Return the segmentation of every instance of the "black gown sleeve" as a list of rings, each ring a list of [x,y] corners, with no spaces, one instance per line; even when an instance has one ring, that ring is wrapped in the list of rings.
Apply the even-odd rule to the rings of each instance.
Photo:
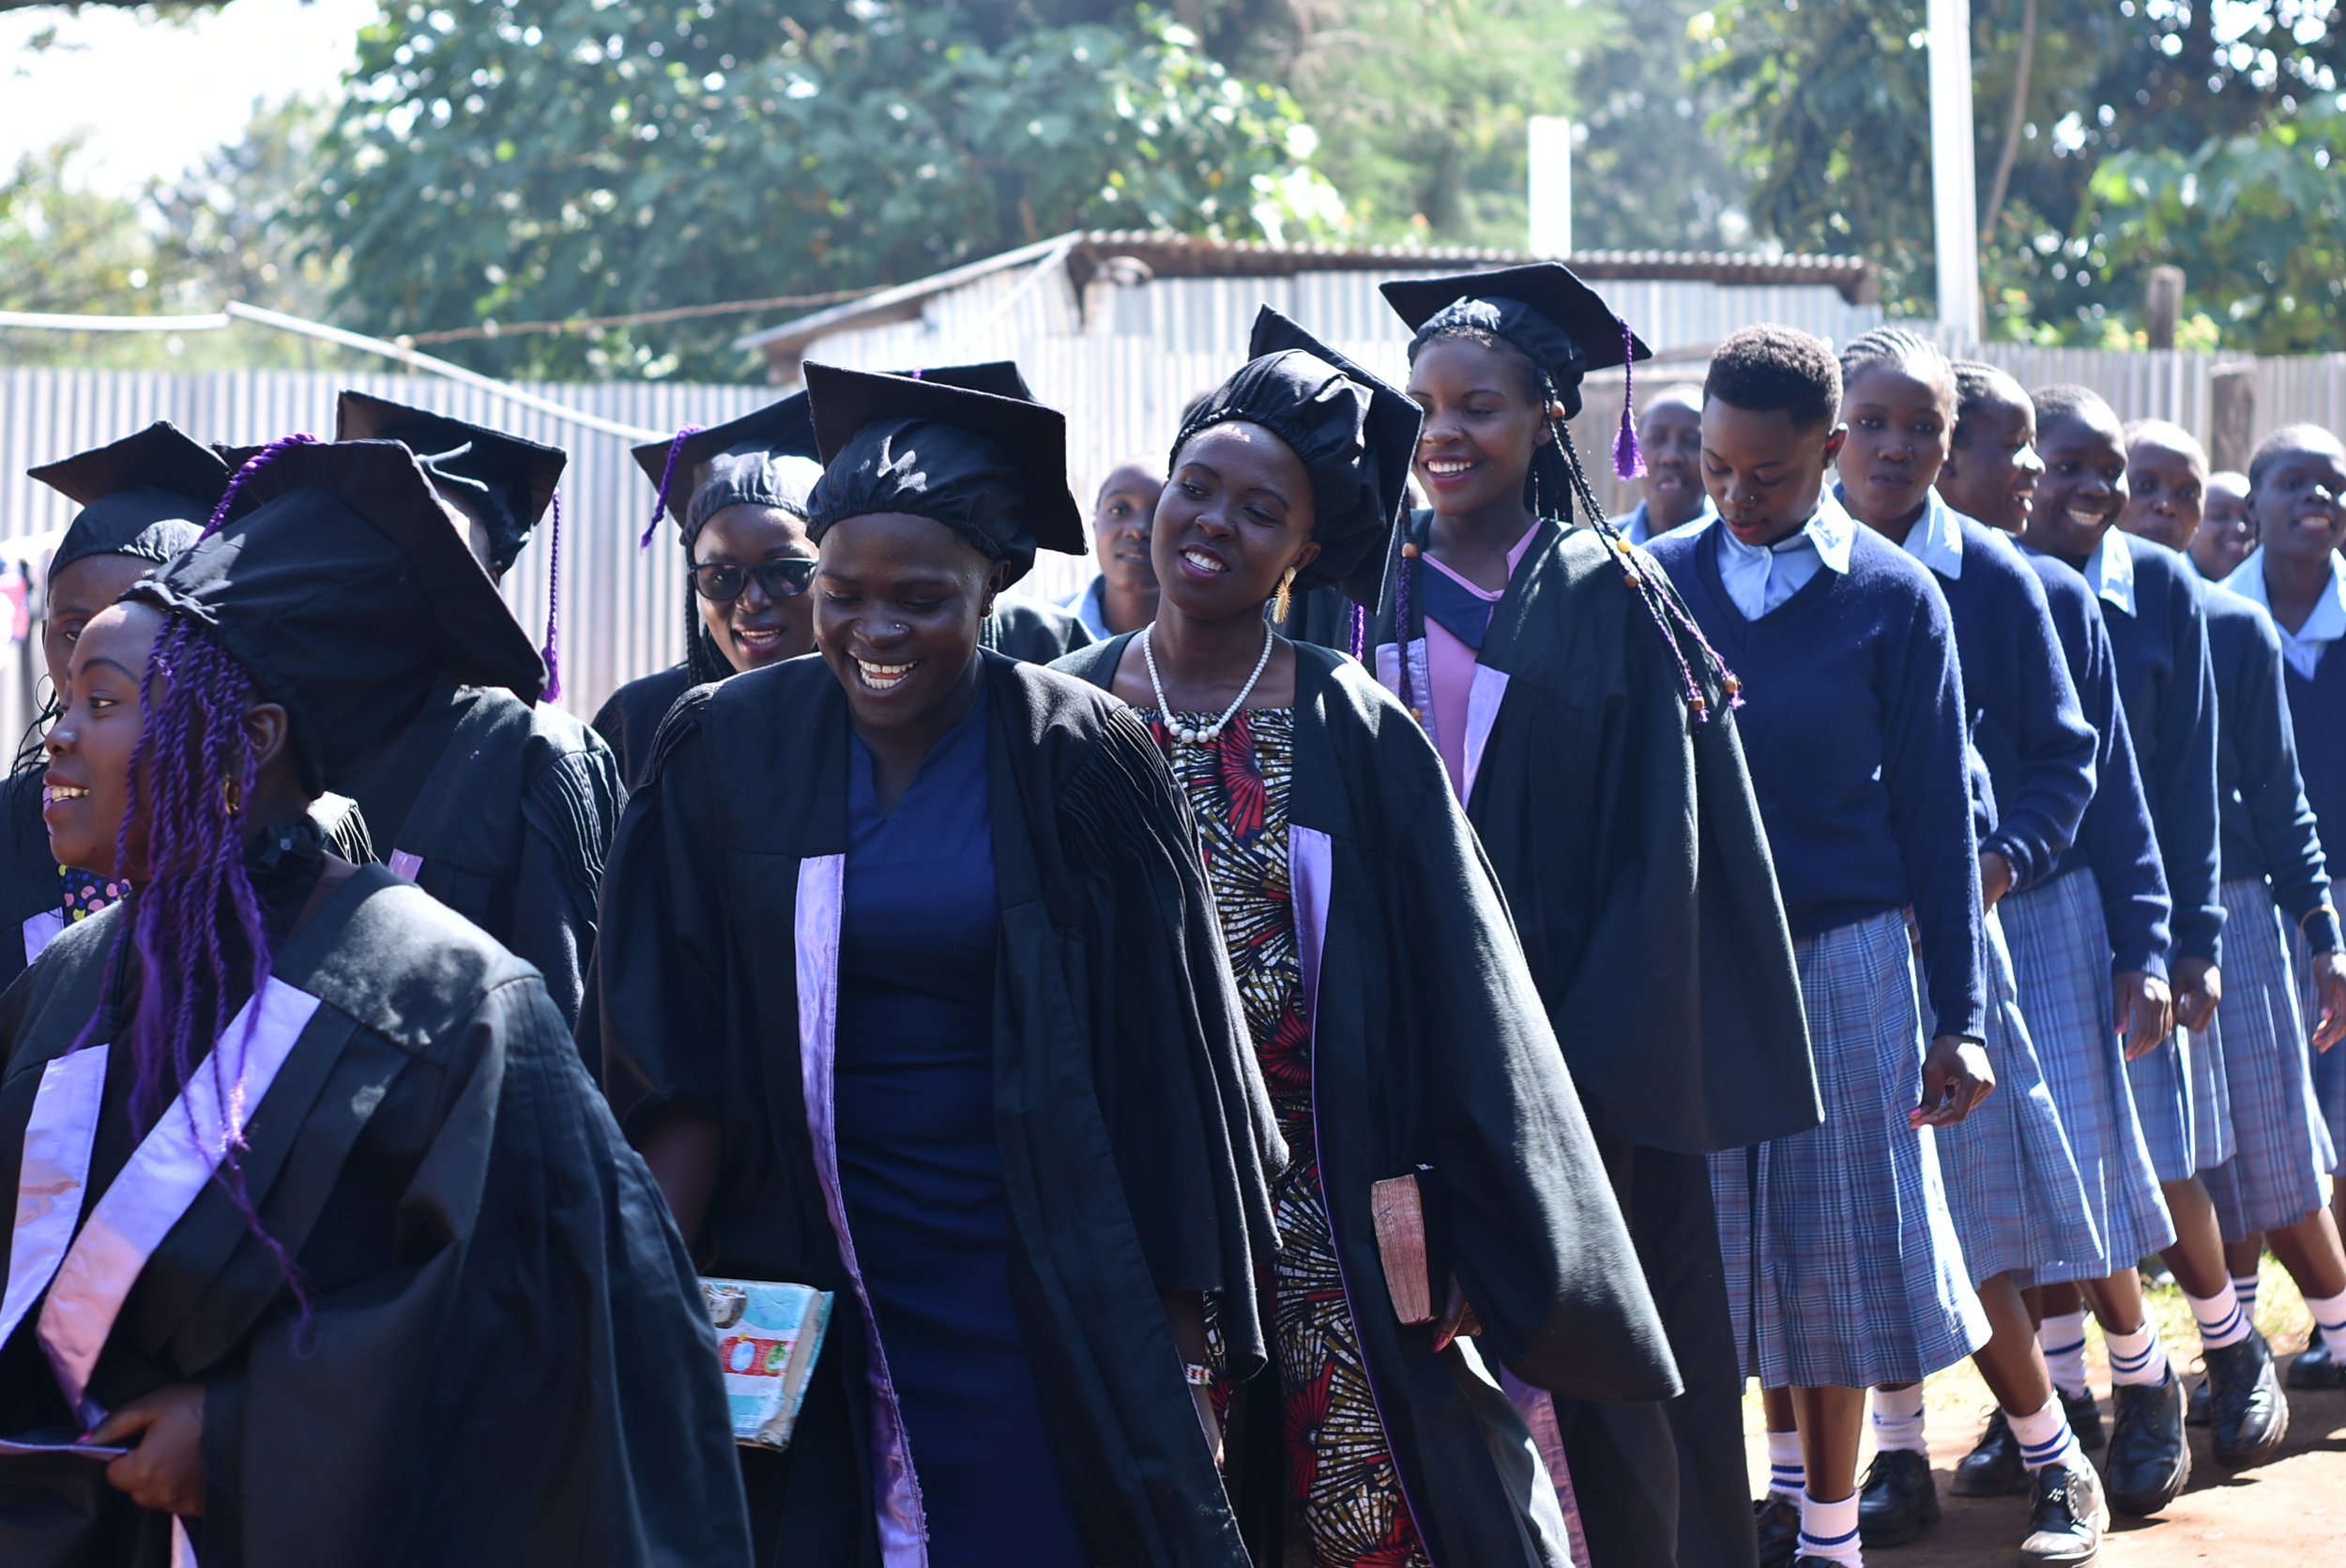
[[[1227,964],[1188,807],[1145,728],[1121,708],[1105,716],[1102,740],[1070,780],[1059,805],[1067,863],[1082,880],[1093,962],[1094,1052],[1095,1082],[1129,1202],[1160,1289],[1219,1292],[1221,1328],[1238,1370],[1259,1366],[1265,1347],[1254,1308],[1254,1273],[1277,1254],[1268,1180],[1287,1160]]]
[[[595,950],[598,894],[613,833],[625,798],[617,761],[605,744],[586,731],[583,746],[553,752],[529,772],[522,806],[524,831],[509,948],[541,970],[549,994],[565,1020],[575,1025],[583,1006],[586,973]]]

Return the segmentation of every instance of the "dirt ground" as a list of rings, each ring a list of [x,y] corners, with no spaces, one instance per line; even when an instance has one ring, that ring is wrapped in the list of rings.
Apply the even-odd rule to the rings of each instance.
[[[2291,1393],[2292,1426],[2284,1454],[2272,1465],[2235,1476],[2220,1469],[2209,1455],[2205,1428],[2190,1429],[2194,1457],[2193,1480],[2176,1503],[2155,1520],[2120,1520],[2105,1542],[2101,1568],[2179,1568],[2204,1563],[2232,1568],[2346,1568],[2346,1393]],[[1958,1499],[1950,1490],[1954,1467],[1975,1440],[1992,1400],[1967,1362],[1933,1378],[1927,1386],[1932,1456],[1945,1515],[1915,1545],[1867,1552],[1868,1568],[1983,1568],[2014,1562],[2027,1518],[2027,1499]],[[2258,1317],[2282,1362],[2305,1344],[2309,1320],[2292,1284],[2267,1259]],[[2163,1339],[2195,1378],[2200,1358],[2186,1306],[2171,1287],[2152,1295]],[[1756,1396],[1747,1407],[1751,1474],[1765,1478],[1766,1457]],[[2106,1394],[2108,1379],[2096,1332],[2090,1354],[2090,1384]]]

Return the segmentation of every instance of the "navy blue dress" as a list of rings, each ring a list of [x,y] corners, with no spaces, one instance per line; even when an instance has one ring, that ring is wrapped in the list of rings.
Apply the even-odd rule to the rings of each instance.
[[[992,1109],[998,911],[989,802],[986,704],[936,745],[892,813],[879,811],[870,752],[853,741],[840,961],[835,1122],[842,1193],[920,1484],[935,1568],[1082,1568],[1087,1563],[1009,1290],[1001,1156]]]

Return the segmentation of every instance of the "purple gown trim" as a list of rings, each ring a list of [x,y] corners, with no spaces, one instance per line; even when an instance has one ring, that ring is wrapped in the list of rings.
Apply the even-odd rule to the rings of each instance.
[[[411,852],[394,849],[387,863],[388,870],[394,875],[411,883],[417,883],[423,864],[421,857]]]
[[[845,856],[829,855],[800,860],[794,920],[800,1047],[803,1094],[816,1174],[841,1258],[859,1303],[864,1330],[872,1403],[872,1437],[876,1517],[886,1568],[926,1568],[928,1558],[924,1512],[897,1398],[844,1208],[834,1123],[837,1010]]]
[[[1462,803],[1472,800],[1475,780],[1510,679],[1509,673],[1477,662],[1470,693],[1464,752],[1464,778],[1459,782],[1458,798]]]
[[[64,911],[60,908],[45,910],[27,918],[22,924],[23,946],[27,967],[38,960],[50,943],[64,931],[66,923]]]
[[[85,1190],[102,1098],[108,1051],[102,1045],[75,1051],[47,1063],[25,1129],[14,1214],[13,1238],[5,1296],[0,1298],[0,1344],[12,1335],[56,1272],[70,1244]]]

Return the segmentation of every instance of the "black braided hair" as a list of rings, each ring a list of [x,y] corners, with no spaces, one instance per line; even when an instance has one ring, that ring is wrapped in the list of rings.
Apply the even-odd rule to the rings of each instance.
[[[1960,389],[1954,365],[1939,343],[1912,328],[1881,325],[1853,338],[1842,349],[1838,361],[1844,388],[1866,370],[1882,366],[1912,370],[1921,377],[1933,380],[1943,379],[1959,400]]]
[[[1962,359],[1952,362],[1952,368],[1957,392],[1957,420],[1958,428],[1966,420],[1974,417],[1992,400],[2001,394],[2020,404],[2029,404],[2028,391],[2008,373],[1985,361]]]
[[[1592,489],[1566,419],[1556,416],[1566,402],[1547,372],[1515,344],[1483,327],[1437,316],[1414,336],[1409,352],[1411,364],[1429,343],[1459,339],[1498,353],[1519,367],[1529,394],[1541,411],[1546,438],[1535,447],[1525,485],[1525,502],[1535,517],[1552,518],[1569,528],[1578,516],[1605,543],[1672,652],[1680,671],[1685,705],[1698,723],[1707,723],[1720,693],[1730,706],[1740,706],[1740,683],[1662,578],[1618,530]],[[1401,700],[1421,722],[1408,653],[1414,586],[1421,551],[1415,540],[1404,539],[1396,577],[1395,605]],[[1688,662],[1680,632],[1691,637],[1700,654],[1700,670]]]
[[[691,549],[688,544],[686,551],[684,629],[686,647],[685,663],[694,686],[724,680],[737,673],[716,645],[703,619],[691,574]]]

